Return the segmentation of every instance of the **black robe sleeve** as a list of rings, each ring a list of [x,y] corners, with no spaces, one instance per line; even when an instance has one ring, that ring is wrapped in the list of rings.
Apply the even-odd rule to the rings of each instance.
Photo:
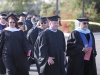
[[[28,20],[25,22],[27,27],[27,32],[34,26],[28,22]]]
[[[42,71],[44,71],[45,66],[47,62],[49,56],[48,53],[48,48],[47,44],[48,46],[47,40],[47,36],[45,32],[42,32],[40,36],[39,35],[34,46],[34,57],[36,61],[38,64],[39,67],[40,65],[40,69],[44,69]],[[44,72],[40,72],[42,73]]]
[[[91,33],[93,37],[93,53],[96,57],[97,53],[95,45],[95,39],[93,33],[91,31]]]
[[[64,34],[63,33],[62,31],[63,40],[65,44],[64,46],[63,44],[64,49],[64,53],[66,57],[67,56],[66,51],[68,50],[66,49],[67,47]]]
[[[2,57],[2,52],[5,40],[4,42],[4,39],[5,35],[3,31],[2,31],[0,35],[0,57]]]
[[[48,51],[47,40],[47,36],[45,32],[41,34],[36,41],[37,45],[38,45],[39,53],[39,57],[43,58],[47,58],[48,56]]]
[[[37,28],[33,29],[34,28],[30,29],[27,35],[27,39],[31,46],[32,51],[34,52],[34,45],[38,36],[38,29]]]
[[[28,41],[24,35],[23,31],[21,31],[23,38],[23,47],[26,53],[27,54],[30,49],[31,51],[30,44],[28,42]]]
[[[33,28],[29,30],[27,34],[27,39],[30,44],[32,44],[31,37],[32,36],[30,36],[33,30]]]
[[[81,38],[78,38],[79,34],[77,31],[72,31],[72,32],[69,36],[67,42],[67,56],[71,56],[76,54],[80,52],[82,52],[83,46],[78,43],[83,42],[79,39]]]

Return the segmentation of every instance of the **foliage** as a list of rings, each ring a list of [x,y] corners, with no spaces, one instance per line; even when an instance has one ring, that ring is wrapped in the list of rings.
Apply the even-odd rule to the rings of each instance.
[[[43,3],[40,11],[41,11],[40,14],[40,16],[51,16],[55,10],[55,7],[53,3],[52,5],[50,4]]]
[[[82,16],[82,0],[62,0],[64,1],[60,2],[60,6],[59,9],[60,13],[59,14],[61,18],[66,20],[67,19],[76,19]],[[83,17],[86,17],[90,19],[91,21],[96,22],[100,22],[100,0],[84,0],[85,4],[84,9],[84,14],[85,16]],[[54,15],[54,11],[56,10],[55,5],[55,3],[47,4],[46,3],[42,5],[44,8],[41,8],[42,15],[43,15],[46,16],[44,15],[49,16]],[[67,31],[67,33],[70,29],[70,31],[74,29],[74,23],[70,22],[67,23],[65,24],[66,23],[62,24],[62,29],[63,31]],[[98,31],[99,29],[98,28],[100,27],[92,25],[90,26],[89,24],[90,29],[94,31],[96,31],[95,29],[96,27]]]
[[[0,11],[3,12],[7,12],[12,11],[13,12],[22,13],[24,11],[29,11],[27,12],[34,10],[36,11],[35,12],[39,14],[40,10],[41,1],[39,0],[6,0],[6,2],[3,2],[0,6]],[[36,8],[37,9],[35,9],[35,8]]]
[[[90,23],[89,28],[92,32],[100,32],[100,26],[96,25],[91,25]]]
[[[68,24],[70,32],[71,31],[75,29],[75,25],[74,22],[70,22]]]
[[[76,19],[82,16],[82,0],[65,0],[61,2],[60,3],[60,7],[59,8],[60,14],[58,15],[60,15],[62,19]],[[100,14],[100,13],[97,13],[100,11],[99,8],[100,10],[100,6],[99,3],[100,5],[100,0],[84,0],[85,2],[85,8],[84,6],[85,14],[84,13],[85,17],[87,17],[91,19],[93,21],[99,22],[100,20],[99,21],[100,16],[99,18]],[[53,15],[55,10],[56,10],[55,5],[55,3],[47,4],[45,3],[41,6],[44,8],[41,8],[41,12],[43,16],[44,15],[45,17],[45,15],[49,16],[50,14]],[[99,11],[97,11],[98,9]]]

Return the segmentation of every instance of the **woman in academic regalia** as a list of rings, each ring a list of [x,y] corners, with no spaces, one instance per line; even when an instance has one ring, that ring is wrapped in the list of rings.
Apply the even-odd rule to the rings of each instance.
[[[93,34],[88,28],[89,23],[89,19],[85,18],[81,18],[77,19],[79,22],[79,27],[75,29],[75,30],[71,32],[70,36],[68,37],[67,44],[67,52],[68,60],[67,71],[67,75],[97,75],[97,71],[96,66],[95,58],[97,54],[95,46],[95,40]],[[89,57],[90,55],[90,59]]]
[[[0,57],[2,57],[4,63],[7,70],[7,75],[29,75],[29,71],[28,73],[29,68],[28,63],[27,54],[28,52],[28,56],[30,55],[30,51],[27,41],[24,36],[23,31],[19,29],[18,28],[17,20],[18,20],[14,14],[10,14],[6,19],[8,22],[9,26],[2,31],[0,38]]]

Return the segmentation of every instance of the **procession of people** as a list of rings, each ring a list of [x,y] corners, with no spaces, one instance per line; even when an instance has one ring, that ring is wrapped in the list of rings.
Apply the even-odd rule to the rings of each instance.
[[[31,64],[36,64],[38,75],[97,75],[97,72],[95,58],[97,54],[95,45],[95,41],[93,33],[90,31],[88,27],[90,19],[83,17],[84,18],[80,18],[76,19],[79,21],[79,27],[72,31],[69,36],[66,43],[65,39],[64,34],[61,30],[58,29],[61,24],[60,23],[61,17],[57,15],[49,16],[43,17],[45,16],[40,16],[37,20],[37,16],[34,15],[32,16],[31,17],[23,13],[17,15],[13,13],[9,14],[1,13],[0,16],[0,75],[29,75],[30,67]],[[68,61],[67,59],[66,57],[68,57]]]

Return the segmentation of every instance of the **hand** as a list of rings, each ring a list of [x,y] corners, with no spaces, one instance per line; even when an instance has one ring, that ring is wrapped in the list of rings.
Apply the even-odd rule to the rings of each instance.
[[[52,60],[56,58],[53,57],[49,57],[48,60],[48,64],[50,65],[54,64],[54,60]]]
[[[89,51],[88,48],[83,48],[83,51],[86,53]]]

